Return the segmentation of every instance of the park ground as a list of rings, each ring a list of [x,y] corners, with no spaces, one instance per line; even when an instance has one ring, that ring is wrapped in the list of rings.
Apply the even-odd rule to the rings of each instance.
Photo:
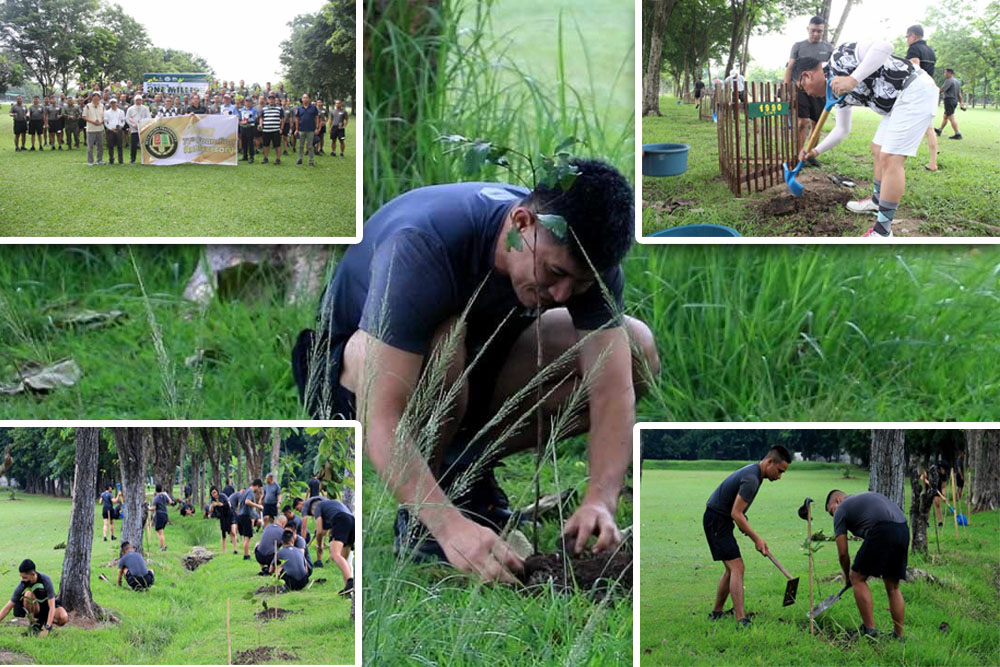
[[[363,657],[366,665],[397,664],[424,664],[520,666],[525,665],[632,665],[632,592],[598,601],[583,589],[573,593],[557,592],[548,584],[527,594],[508,585],[486,585],[447,566],[399,562],[393,553],[393,527],[397,504],[370,467],[366,467],[363,487],[365,516]],[[562,445],[556,466],[548,455],[540,473],[542,495],[574,488],[577,503],[586,487],[586,458],[580,441]],[[521,454],[508,458],[497,471],[497,479],[509,496],[512,509],[534,503],[534,454]],[[557,515],[543,520],[538,540],[540,553],[555,553],[561,525]],[[622,529],[632,524],[632,503],[630,493],[620,501],[616,521]],[[576,506],[575,502],[564,505],[563,516],[567,519]],[[530,524],[522,528],[528,541],[533,540]]]
[[[124,148],[126,164],[88,168],[85,143],[80,149],[15,152],[8,104],[0,108],[0,236],[93,237],[215,236],[219,237],[314,236],[356,236],[356,147],[354,122],[348,124],[345,158],[331,157],[329,135],[325,141],[326,155],[316,157],[316,167],[295,166],[295,156],[282,155],[282,165],[262,164],[260,154],[253,165],[241,161],[236,168],[189,164],[159,167],[128,164],[129,150]]]
[[[354,623],[349,620],[350,600],[336,595],[343,583],[337,570],[317,569],[313,579],[324,577],[328,581],[303,591],[253,597],[253,591],[271,580],[257,575],[258,565],[230,552],[219,554],[220,536],[218,521],[197,516],[181,518],[174,507],[170,512],[171,523],[164,529],[168,550],[160,553],[155,533],[148,535],[147,563],[155,571],[156,583],[147,593],[136,593],[126,586],[116,587],[117,568],[113,565],[119,542],[103,542],[100,509],[95,503],[94,539],[91,566],[91,589],[95,602],[122,620],[118,623],[105,623],[91,629],[69,625],[44,638],[22,636],[26,628],[7,619],[0,625],[0,651],[28,657],[38,664],[227,664],[226,605],[229,601],[233,662],[239,652],[267,645],[295,657],[272,661],[276,664],[354,664]],[[65,551],[52,548],[66,540],[72,507],[71,499],[19,494],[16,501],[10,501],[6,490],[0,500],[0,580],[4,602],[19,582],[17,569],[21,559],[32,558],[38,570],[50,576],[57,590]],[[191,573],[180,562],[192,547],[201,545],[217,556]],[[292,614],[263,622],[254,617],[267,606],[290,610]],[[102,572],[113,584],[97,578]],[[115,534],[120,538],[120,521]]]
[[[996,664],[1000,646],[996,623],[1000,610],[1000,511],[970,514],[968,527],[961,528],[957,540],[951,515],[939,531],[940,552],[938,556],[933,525],[928,529],[930,557],[910,554],[908,565],[929,572],[937,581],[904,582],[901,587],[906,604],[905,643],[883,640],[873,643],[847,639],[846,633],[860,626],[860,618],[850,591],[817,620],[817,635],[808,633],[808,556],[803,547],[808,525],[796,515],[806,495],[814,498],[813,533],[833,534],[832,519],[820,506],[833,487],[849,493],[868,491],[868,471],[850,465],[848,479],[841,464],[794,463],[778,482],[763,484],[748,515],[752,527],[765,539],[772,554],[800,581],[795,605],[781,607],[786,580],[776,567],[757,553],[749,539],[735,532],[746,566],[745,584],[746,610],[756,612],[751,629],[739,631],[731,617],[712,622],[707,618],[723,568],[712,560],[701,526],[705,500],[726,475],[749,462],[731,461],[646,461],[641,486],[640,567],[640,662],[641,666],[695,664],[868,664],[975,665]],[[822,547],[814,554],[815,604],[841,589],[843,582],[830,579],[841,571],[834,542],[814,542]],[[891,633],[892,629],[884,588],[879,580],[871,580],[876,629]],[[861,542],[849,541],[852,560]],[[907,517],[911,492],[907,480],[905,493]]]
[[[723,181],[719,169],[716,125],[710,120],[699,120],[694,104],[677,104],[678,97],[660,97],[661,117],[649,116],[642,118],[642,143],[678,142],[691,145],[685,174],[665,178],[645,177],[642,182],[642,229],[644,234],[679,225],[709,223],[731,226],[744,236],[815,236],[858,237],[873,224],[874,216],[850,213],[841,202],[871,195],[872,165],[870,143],[881,117],[868,110],[854,110],[851,134],[838,146],[820,156],[821,168],[804,168],[799,177],[806,190],[799,202],[789,202],[784,184],[763,192],[737,198]],[[1000,109],[969,108],[967,112],[955,112],[963,140],[948,140],[952,132],[949,124],[939,141],[939,172],[928,172],[921,167],[930,160],[926,141],[922,142],[916,157],[906,159],[906,189],[892,229],[897,236],[950,236],[983,237],[1000,235],[1000,169],[995,158],[1000,146]],[[827,179],[834,174],[855,180],[856,188],[839,188]],[[832,112],[821,136],[834,128]],[[939,107],[934,126],[940,126],[944,107]],[[813,199],[825,202],[816,207],[810,204],[810,191]]]

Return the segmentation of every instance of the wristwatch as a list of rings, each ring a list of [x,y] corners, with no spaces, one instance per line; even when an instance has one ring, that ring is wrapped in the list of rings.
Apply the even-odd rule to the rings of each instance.
[[[44,624],[44,629],[48,631],[51,631],[52,627],[51,625],[47,624],[45,626]]]

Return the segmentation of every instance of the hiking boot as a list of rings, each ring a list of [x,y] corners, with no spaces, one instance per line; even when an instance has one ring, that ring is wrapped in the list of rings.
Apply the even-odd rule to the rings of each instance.
[[[347,596],[354,592],[354,581],[351,577],[347,582],[344,588],[340,591],[338,593],[339,596]]]
[[[752,627],[752,621],[747,617],[745,617],[737,620],[737,628],[747,628]]]
[[[846,206],[848,210],[857,213],[862,213],[869,212],[877,214],[879,208],[877,204],[872,201],[872,197],[870,196],[859,200],[847,202]]]
[[[886,239],[890,239],[894,237],[891,228],[888,235],[884,235],[876,231],[874,228],[869,228],[862,236],[864,238],[875,241]]]
[[[963,138],[961,134],[962,133],[956,133],[949,137],[949,139],[953,139],[960,140]]]
[[[938,137],[942,135],[942,129],[936,128],[934,128],[934,131]]]
[[[813,157],[809,158],[805,161],[807,165],[814,167],[820,167],[821,163]]]
[[[859,626],[859,636],[867,637],[873,639],[878,639],[883,635],[876,630],[877,629],[867,627],[863,624]]]

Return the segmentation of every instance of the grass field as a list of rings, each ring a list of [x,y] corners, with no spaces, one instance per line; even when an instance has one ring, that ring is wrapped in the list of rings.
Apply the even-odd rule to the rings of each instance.
[[[853,214],[837,204],[822,214],[823,220],[807,215],[765,216],[757,207],[774,193],[769,191],[737,199],[720,177],[716,125],[710,121],[698,121],[698,111],[690,104],[677,105],[675,97],[663,96],[659,104],[664,116],[642,118],[642,143],[675,142],[690,144],[687,173],[672,178],[643,178],[643,232],[647,234],[662,228],[685,224],[712,223],[731,226],[745,236],[858,236],[871,226],[873,216]],[[905,226],[916,236],[1000,236],[1000,170],[995,157],[1000,145],[1000,109],[970,109],[956,114],[964,140],[952,141],[950,125],[940,140],[939,173],[926,172],[921,166],[929,160],[926,142],[921,144],[916,157],[906,160],[906,188],[896,219],[912,221]],[[853,199],[871,195],[872,167],[870,143],[880,118],[869,110],[854,110],[851,134],[838,146],[820,156],[822,174],[834,173],[856,180]],[[669,214],[654,209],[654,205],[680,199],[692,200]],[[832,114],[824,130],[833,129]],[[943,112],[939,109],[935,122],[940,123]],[[811,174],[818,170],[807,168],[802,173]],[[808,186],[804,198],[809,198]]]
[[[402,564],[393,556],[392,545],[396,503],[370,467],[366,466],[363,490],[365,511],[363,652],[365,664],[450,665],[632,665],[632,597],[598,603],[582,592],[570,596],[547,589],[529,597],[505,585],[486,586],[445,566]],[[498,469],[497,478],[509,495],[512,508],[533,503],[534,454],[521,454],[507,460],[507,465]],[[579,448],[559,454],[557,485],[551,463],[541,467],[542,494],[573,487],[581,494],[585,488],[586,466]],[[542,553],[553,553],[560,529],[558,520],[545,520],[538,541]],[[617,521],[621,528],[631,524],[631,500],[620,502]]]
[[[803,547],[807,525],[796,513],[807,494],[821,503],[833,487],[851,494],[868,490],[867,470],[852,468],[852,479],[844,479],[839,465],[792,465],[779,482],[764,482],[748,514],[751,525],[765,540],[773,555],[800,581],[795,606],[781,607],[786,578],[768,561],[758,554],[748,539],[736,532],[746,566],[745,585],[746,609],[757,613],[751,629],[739,631],[731,617],[715,622],[708,620],[722,566],[712,561],[701,525],[705,500],[728,473],[748,462],[728,461],[724,471],[711,460],[666,470],[646,467],[641,483],[640,569],[640,661],[641,665],[724,664],[839,664],[978,665],[995,664],[1000,651],[996,622],[1000,609],[996,588],[1000,571],[1000,512],[971,514],[970,525],[955,540],[953,523],[940,530],[941,556],[936,556],[933,527],[929,529],[931,558],[910,555],[909,565],[929,571],[941,583],[913,582],[901,584],[906,607],[903,645],[889,639],[874,643],[845,640],[844,632],[857,629],[861,621],[850,591],[817,621],[818,634],[810,636],[808,620],[808,559]],[[816,580],[840,573],[835,543],[825,541],[814,557]],[[876,579],[871,583],[876,627],[880,631],[893,631],[883,586]],[[833,535],[831,517],[814,504],[813,530]],[[816,603],[841,589],[840,581],[817,582],[813,595]],[[861,543],[848,542],[852,559]],[[910,490],[906,483],[907,514]]]
[[[96,602],[122,619],[120,624],[107,624],[91,630],[65,626],[46,638],[23,637],[24,627],[9,624],[9,616],[0,627],[0,650],[29,655],[38,664],[227,664],[226,601],[230,600],[233,653],[267,645],[297,655],[292,664],[354,664],[354,624],[349,621],[350,601],[336,595],[342,584],[338,571],[316,570],[329,581],[304,591],[271,596],[267,605],[295,612],[281,619],[261,623],[252,616],[263,608],[259,599],[245,599],[267,579],[257,576],[257,561],[248,562],[230,552],[219,554],[218,521],[192,517],[180,518],[174,509],[165,532],[168,551],[160,553],[155,534],[150,536],[152,556],[146,559],[157,577],[154,586],[145,595],[98,580],[100,572],[116,582],[117,567],[105,567],[115,556],[118,543],[101,541],[102,521],[99,508],[95,511],[95,536],[91,568],[91,589]],[[19,581],[16,568],[22,559],[31,557],[39,571],[49,575],[58,591],[64,552],[52,547],[66,539],[71,511],[71,500],[18,494],[19,501],[9,502],[6,492],[0,502],[0,581],[5,602]],[[203,545],[217,557],[191,573],[180,562],[193,545]],[[30,517],[31,529],[26,531],[24,522]]]
[[[290,367],[290,352],[298,331],[314,321],[316,303],[312,300],[287,306],[281,277],[270,271],[247,283],[247,292],[213,300],[207,310],[182,298],[183,289],[203,250],[196,246],[94,246],[81,248],[58,246],[8,246],[0,250],[0,384],[16,379],[16,368],[28,360],[49,363],[72,356],[83,373],[77,385],[45,394],[0,396],[0,418],[43,419],[91,418],[96,419],[147,418],[176,419],[211,418],[293,418],[301,415]],[[85,310],[125,312],[114,326],[90,330],[56,325],[59,319]],[[200,350],[204,350],[201,363],[186,362]],[[158,350],[153,336],[162,336],[163,355]]]
[[[316,157],[316,167],[295,166],[295,157],[282,155],[282,165],[240,162],[237,169],[190,164],[161,167],[128,165],[128,149],[123,153],[127,164],[88,168],[85,146],[78,150],[14,152],[12,126],[8,115],[9,105],[0,106],[0,203],[0,236],[102,237],[185,236],[355,236],[356,223],[355,124],[348,124],[345,158],[331,157],[329,136],[324,144],[327,155]]]

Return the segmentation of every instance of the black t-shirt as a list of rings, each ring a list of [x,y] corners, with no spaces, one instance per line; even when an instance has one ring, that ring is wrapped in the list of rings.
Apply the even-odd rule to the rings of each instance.
[[[910,45],[906,53],[906,59],[919,58],[920,61],[919,66],[926,71],[929,75],[933,76],[935,68],[936,58],[934,50],[927,44],[925,40],[921,39]]]
[[[726,478],[715,490],[707,502],[707,508],[729,517],[738,494],[747,504],[744,514],[748,513],[750,507],[759,489],[762,479],[760,463],[752,463],[736,471]]]
[[[209,113],[208,109],[202,105],[196,106],[188,104],[185,109],[184,113],[189,113],[200,114],[204,115]]]
[[[315,477],[308,482],[309,496],[311,497],[318,496],[320,493],[321,483],[319,479]]]
[[[119,559],[119,569],[127,569],[130,575],[137,577],[144,577],[148,572],[147,566],[141,554],[135,551],[131,551]]]
[[[230,484],[228,484],[222,489],[222,494],[226,495],[227,497],[232,495],[235,491],[234,487]]]
[[[869,530],[878,523],[886,522],[893,523],[905,523],[906,519],[901,509],[882,494],[875,492],[867,492],[848,496],[841,501],[833,517],[835,536],[846,535],[848,530],[858,537],[865,538]]]
[[[216,502],[220,505],[214,508],[214,513],[216,517],[224,517],[228,516],[230,509],[230,503],[228,498],[224,493],[220,493],[218,499],[213,500],[210,502]]]
[[[105,491],[101,493],[101,499],[103,503],[103,507],[106,509],[112,509],[112,495],[109,491]]]
[[[487,341],[511,312],[524,312],[508,277],[494,272],[494,252],[507,211],[529,194],[525,188],[499,183],[470,182],[422,187],[399,196],[378,210],[366,223],[362,242],[348,247],[326,291],[323,306],[332,340],[344,340],[359,329],[398,349],[418,354],[427,353],[435,329],[444,321],[468,308],[466,341],[471,345]],[[596,281],[587,292],[571,297],[565,304],[578,330],[596,330],[615,320],[615,312],[605,300],[600,286]],[[624,281],[620,265],[603,272],[601,278],[620,310]],[[478,290],[474,303],[469,303]]]
[[[700,81],[696,81],[694,85],[696,91],[701,91],[705,86],[704,82]]]
[[[348,514],[353,516],[348,508],[341,502],[337,500],[330,499],[320,502],[315,508],[323,522],[323,528],[328,531],[333,524],[335,517],[340,514]]]
[[[166,514],[167,512],[168,498],[166,494],[161,492],[156,494],[153,499],[153,503],[156,513],[161,513]]]

